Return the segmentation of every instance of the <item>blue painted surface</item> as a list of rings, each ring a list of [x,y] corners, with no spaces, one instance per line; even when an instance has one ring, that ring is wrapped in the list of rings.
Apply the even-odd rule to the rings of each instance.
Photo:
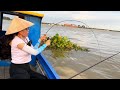
[[[6,61],[1,61],[0,59],[0,66],[3,67],[9,67],[10,66],[10,62]]]
[[[37,57],[32,55],[32,59],[30,63],[31,65],[35,66],[36,64],[36,58],[39,60],[40,66],[41,64],[44,69],[49,79],[60,79],[58,74],[56,73],[54,69],[45,57],[41,54],[40,54],[38,55],[37,56]],[[34,23],[34,25],[33,26],[29,28],[29,36],[28,36],[30,40],[32,40],[33,47],[36,43],[37,43],[39,38],[40,38],[41,32],[41,18],[36,17],[32,17],[29,16],[25,17],[25,19]]]
[[[37,43],[40,37],[41,32],[40,34],[41,30],[41,18],[36,17],[26,16],[25,19],[35,24],[29,28],[29,35],[28,36],[30,40],[32,40],[33,47],[36,43]],[[36,64],[36,57],[32,55],[32,59],[30,63],[31,65],[35,66]]]
[[[46,73],[49,79],[60,79],[59,75],[58,75],[50,63],[43,55],[44,54],[40,54],[38,55],[37,56],[38,60],[40,64],[41,64],[44,69],[44,70]]]

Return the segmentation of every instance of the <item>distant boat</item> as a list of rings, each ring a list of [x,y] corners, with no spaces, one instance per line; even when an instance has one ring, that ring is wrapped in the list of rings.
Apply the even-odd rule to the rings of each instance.
[[[36,13],[37,12],[25,11],[0,11],[0,36],[4,35],[6,31],[4,31],[2,30],[3,20],[4,19],[3,16],[5,14],[12,15],[16,15],[25,19],[34,23],[34,26],[30,27],[29,36],[30,40],[32,40],[32,43],[34,46],[40,37],[41,33],[41,21],[44,16],[44,14]],[[59,75],[57,74],[55,70],[50,63],[45,57],[42,53],[36,56],[32,56],[32,61],[30,63],[31,66],[35,66],[37,65],[40,70],[40,74],[41,73],[47,76],[49,80],[50,79],[60,79]],[[2,70],[2,68],[8,67],[9,69],[10,61],[11,60],[0,60],[0,70]],[[1,79],[3,79],[1,76],[2,76],[0,72],[0,80]],[[7,72],[8,76],[7,78],[9,78],[9,74]],[[5,75],[6,71],[5,73],[5,70],[3,74]],[[6,78],[4,77],[5,80]]]

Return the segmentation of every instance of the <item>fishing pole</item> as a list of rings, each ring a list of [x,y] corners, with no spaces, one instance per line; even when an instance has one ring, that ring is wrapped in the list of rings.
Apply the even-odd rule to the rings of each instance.
[[[82,71],[74,75],[67,79],[71,79],[77,76],[86,71],[99,64],[115,56],[119,54],[120,52],[117,53],[105,59],[101,60],[101,57],[100,58],[101,61],[96,63],[96,64],[93,65]],[[56,25],[62,22],[69,21],[75,21],[80,22],[84,24],[89,28],[90,28],[88,25],[81,21],[73,20],[63,20],[65,21],[61,21],[55,24],[49,28],[46,32],[46,34]],[[97,38],[95,34],[92,29],[90,29],[94,35],[98,44],[100,56],[101,56],[101,52],[100,49],[99,43]]]
[[[87,24],[79,20],[62,20],[64,21],[60,21],[54,24],[46,31],[45,35],[47,35],[48,32],[56,25],[63,22],[68,21],[72,21],[79,22],[83,24],[89,28],[90,28]],[[92,32],[97,42],[99,51],[100,56],[100,60],[101,60],[101,56],[100,45],[98,40],[95,34],[92,29],[90,29]],[[49,36],[48,38],[50,39]],[[76,40],[77,40],[77,39],[76,38]],[[80,41],[80,40],[79,39],[79,41]]]
[[[101,61],[95,64],[84,70],[74,75],[67,79],[71,79],[77,76],[86,71],[99,64],[109,59],[110,58],[111,58],[119,54],[120,52],[117,53],[103,60],[101,60],[101,54],[99,42],[95,34],[92,29],[89,30],[91,30],[93,34],[96,39],[98,46],[100,55],[100,59]],[[62,22],[69,21],[73,21],[80,22],[84,24],[89,28],[90,28],[87,24],[81,21],[75,20],[63,20],[65,21],[61,21],[51,26],[46,32],[46,34],[56,25]]]
[[[115,56],[119,54],[120,52],[119,52],[115,54],[99,62],[98,62],[95,64],[84,70],[74,75],[67,79],[71,79],[77,76],[86,71],[99,64]]]

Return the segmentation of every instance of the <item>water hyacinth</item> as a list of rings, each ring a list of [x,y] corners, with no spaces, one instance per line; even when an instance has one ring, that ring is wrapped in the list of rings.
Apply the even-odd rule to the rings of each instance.
[[[77,50],[86,51],[90,51],[86,48],[81,47],[76,44],[72,43],[66,36],[61,36],[57,33],[56,35],[51,38],[51,45],[47,48],[54,49],[67,50],[73,50],[71,49]]]

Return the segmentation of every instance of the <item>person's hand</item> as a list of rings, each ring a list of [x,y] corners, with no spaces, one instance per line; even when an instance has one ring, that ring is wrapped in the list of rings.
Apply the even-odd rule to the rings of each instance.
[[[48,46],[49,46],[51,41],[49,40],[48,40],[44,43]]]
[[[41,35],[41,38],[38,40],[42,41],[45,41],[47,37],[45,33],[42,37]]]

